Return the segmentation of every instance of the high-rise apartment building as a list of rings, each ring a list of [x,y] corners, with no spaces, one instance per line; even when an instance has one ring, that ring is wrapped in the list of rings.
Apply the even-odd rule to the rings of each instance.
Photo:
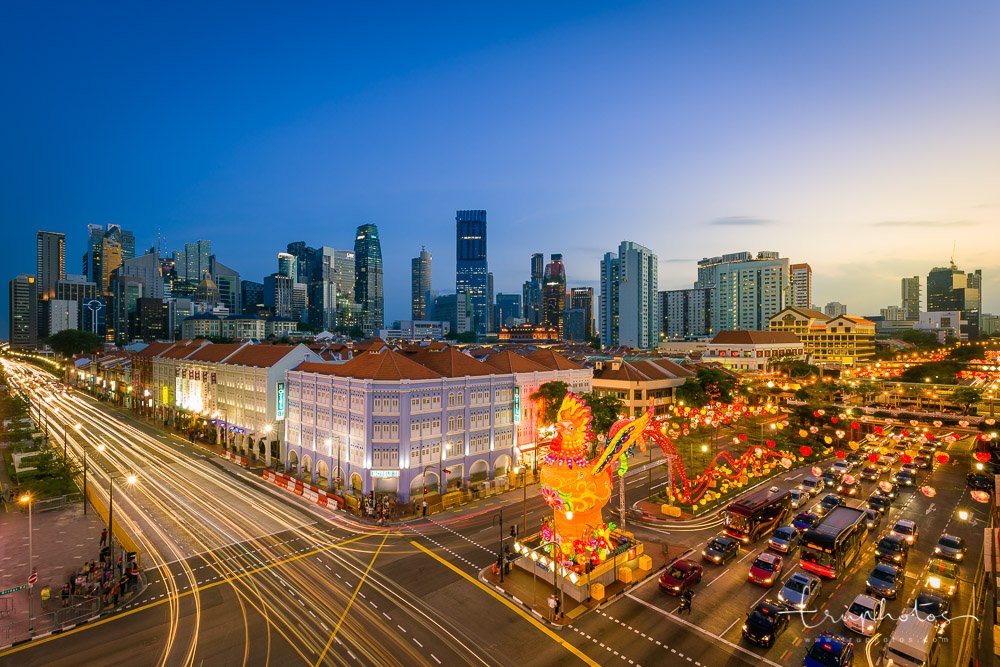
[[[473,331],[478,335],[485,335],[489,328],[489,297],[487,247],[487,212],[483,210],[458,210],[456,214],[456,292],[463,291],[467,293],[472,305]]]
[[[834,301],[835,302],[828,302],[824,308],[824,313],[830,317],[835,317],[847,314],[847,306],[842,303]]]
[[[918,275],[911,277],[905,277],[901,279],[901,302],[905,320],[917,321],[920,317],[921,305],[921,294],[920,279]]]
[[[927,278],[927,312],[961,311],[962,332],[969,339],[978,339],[980,328],[982,274],[981,270],[967,273],[961,270],[952,262],[948,268],[936,267],[930,271]]]
[[[570,289],[569,310],[582,312],[574,316],[573,320],[582,319],[582,328],[575,329],[571,334],[567,332],[566,336],[569,340],[588,341],[594,336],[593,313],[594,291],[592,287],[579,287]]]
[[[711,321],[713,288],[691,288],[687,289],[660,291],[659,295],[662,323],[661,331],[667,339],[679,339],[695,337],[707,337],[715,334]]]
[[[784,308],[787,302],[790,282],[788,259],[779,257],[779,252],[761,251],[754,255],[748,252],[734,253],[716,257],[703,259],[698,262],[698,279],[694,288],[713,288],[711,328],[716,332],[730,330],[767,330],[770,319]]]
[[[38,343],[38,325],[36,279],[33,275],[22,274],[17,276],[9,282],[9,341],[12,349],[34,349]]]
[[[293,294],[295,282],[291,277],[278,273],[265,276],[263,286],[263,303],[273,316],[283,318],[298,318],[294,312]]]
[[[790,290],[789,305],[793,307],[806,308],[810,308],[812,293],[812,271],[810,265],[806,263],[798,263],[789,265],[790,279]]]
[[[432,274],[432,254],[422,247],[419,255],[411,260],[411,317],[413,321],[427,320],[428,304],[427,299],[431,290]]]
[[[887,307],[880,309],[880,315],[884,321],[896,322],[906,320],[906,312],[904,308],[899,306],[891,305]]]
[[[566,274],[561,254],[551,254],[551,260],[545,267],[543,275],[543,311],[541,324],[555,329],[558,333],[559,338],[564,338],[563,321],[563,314],[566,309]]]
[[[57,282],[66,278],[65,253],[65,237],[64,233],[38,231],[36,242],[36,290],[39,299],[44,300],[54,299],[56,295]]]
[[[371,336],[384,327],[383,263],[378,228],[373,224],[364,224],[357,228],[354,250],[355,260],[355,281],[354,294],[355,302],[361,306],[359,326],[365,336]]]
[[[543,296],[542,287],[544,263],[544,254],[535,252],[531,257],[530,264],[530,279],[523,284],[522,291],[522,315],[527,324],[537,325],[542,321],[543,305]]]
[[[361,306],[356,301],[354,295],[356,258],[353,250],[335,250],[334,255],[334,264],[333,277],[335,288],[336,318],[336,326],[341,330],[348,330],[356,325],[360,319]]]
[[[602,345],[607,346],[621,345],[639,348],[652,348],[658,346],[660,325],[659,306],[657,292],[657,257],[649,248],[630,241],[620,243],[618,255],[607,253],[601,263],[601,333]]]

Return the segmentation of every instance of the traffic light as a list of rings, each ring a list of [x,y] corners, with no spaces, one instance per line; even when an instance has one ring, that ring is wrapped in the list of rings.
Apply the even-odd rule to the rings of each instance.
[[[424,486],[426,487],[423,487],[423,493],[425,496],[428,492],[428,487]]]

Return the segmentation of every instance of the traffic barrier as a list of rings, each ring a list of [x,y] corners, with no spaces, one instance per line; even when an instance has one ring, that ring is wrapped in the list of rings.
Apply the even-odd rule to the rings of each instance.
[[[304,498],[312,503],[322,507],[331,507],[337,509],[343,509],[344,501],[343,497],[328,493],[285,474],[268,470],[264,470],[261,475],[264,480]]]

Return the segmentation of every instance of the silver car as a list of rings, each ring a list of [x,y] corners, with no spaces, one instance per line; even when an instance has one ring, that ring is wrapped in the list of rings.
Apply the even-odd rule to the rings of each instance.
[[[821,583],[819,577],[798,570],[789,578],[779,592],[778,598],[781,602],[794,609],[802,610],[809,609],[819,594]]]
[[[941,558],[955,562],[959,562],[963,559],[967,549],[965,541],[960,537],[947,534],[942,534],[934,548],[934,554]]]
[[[768,542],[768,546],[774,550],[783,553],[789,553],[793,551],[798,547],[801,536],[794,526],[788,525],[777,528],[772,534]]]

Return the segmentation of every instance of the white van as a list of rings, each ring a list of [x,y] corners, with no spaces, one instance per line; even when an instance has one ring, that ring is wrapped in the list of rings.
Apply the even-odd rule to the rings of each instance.
[[[883,667],[931,667],[935,664],[938,645],[936,641],[936,625],[924,615],[915,613],[907,613],[901,618],[882,652],[879,664]]]
[[[800,489],[812,496],[818,495],[823,489],[823,482],[816,477],[808,476],[798,485]]]

